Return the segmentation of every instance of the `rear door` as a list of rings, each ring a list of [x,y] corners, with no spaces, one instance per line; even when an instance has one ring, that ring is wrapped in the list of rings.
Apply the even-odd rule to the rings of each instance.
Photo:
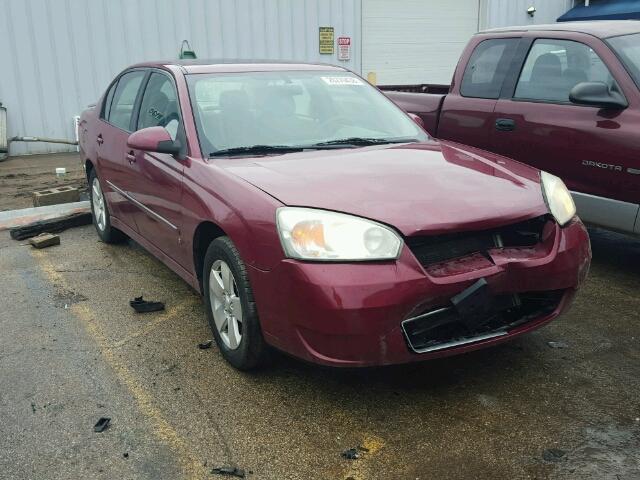
[[[180,240],[180,229],[182,222],[182,209],[181,204],[185,151],[180,155],[175,156],[168,154],[135,150],[126,148],[127,174],[123,186],[131,201],[136,207],[135,220],[139,233],[148,241],[185,267],[186,257],[181,253],[183,249]],[[152,70],[141,99],[137,121],[136,130],[156,126],[165,127],[173,139],[186,147],[182,118],[175,83],[172,76],[168,73],[160,70]]]
[[[441,139],[446,139],[485,149],[490,148],[490,134],[493,127],[493,112],[506,76],[520,40],[519,38],[493,38],[472,41],[460,61],[460,65],[466,65],[463,72],[456,72],[451,92],[444,99],[436,136]]]
[[[133,110],[146,72],[142,70],[133,70],[124,73],[114,82],[105,97],[100,121],[97,130],[98,173],[102,183],[102,188],[106,195],[111,214],[131,228],[135,230],[134,209],[123,194],[121,189],[127,178],[127,169],[125,165],[125,154],[127,140],[132,130],[131,125]]]
[[[629,130],[637,125],[633,108],[615,110],[572,104],[569,100],[569,92],[578,82],[603,82],[624,94],[619,83],[611,73],[614,69],[604,61],[613,57],[601,40],[585,35],[576,40],[561,39],[546,31],[545,38],[531,38],[528,54],[519,72],[505,88],[496,106],[491,150],[550,172],[562,178],[571,190],[579,193],[575,196],[580,214],[587,219],[613,228],[632,229],[637,205],[616,205],[620,217],[613,223],[605,223],[608,219],[589,219],[586,209],[583,215],[579,208],[584,199],[593,200],[592,196],[612,198],[619,201],[638,203],[640,191],[636,176],[627,174],[627,169],[637,167],[637,151],[625,148],[630,137],[638,135]],[[510,132],[498,128],[500,123],[510,122],[514,127]]]

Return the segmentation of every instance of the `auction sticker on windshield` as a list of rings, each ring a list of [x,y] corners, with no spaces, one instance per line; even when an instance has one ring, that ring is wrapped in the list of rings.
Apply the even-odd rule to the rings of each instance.
[[[326,77],[321,77],[324,82],[330,85],[363,85],[364,82],[358,78],[354,77],[338,76]]]

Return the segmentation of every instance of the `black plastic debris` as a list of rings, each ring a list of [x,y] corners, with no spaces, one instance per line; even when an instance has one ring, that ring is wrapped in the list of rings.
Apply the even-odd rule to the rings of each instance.
[[[216,467],[211,470],[211,473],[214,474],[226,476],[230,476],[238,478],[245,478],[245,471],[236,467]]]
[[[138,313],[143,313],[159,311],[166,309],[164,303],[160,302],[149,301],[143,300],[143,295],[135,298],[129,302],[131,307]]]
[[[548,344],[548,346],[555,349],[563,349],[568,347],[568,344],[564,342],[560,341],[550,341],[546,343]]]
[[[342,452],[341,456],[346,459],[351,460],[355,460],[359,458],[360,458],[360,453],[359,453],[357,448],[351,448]]]
[[[208,349],[211,348],[213,342],[211,341],[213,340],[211,340],[201,343],[198,344],[198,348],[202,350]]]
[[[124,453],[123,454],[123,458],[127,459],[129,458],[129,454],[130,453],[126,452]]]
[[[566,452],[560,449],[554,448],[550,448],[552,449],[548,449],[544,450],[542,456],[545,461],[553,462],[557,462],[561,460],[561,459],[566,453]]]
[[[101,417],[95,425],[94,428],[94,432],[100,433],[104,431],[109,427],[111,419],[107,417]]]

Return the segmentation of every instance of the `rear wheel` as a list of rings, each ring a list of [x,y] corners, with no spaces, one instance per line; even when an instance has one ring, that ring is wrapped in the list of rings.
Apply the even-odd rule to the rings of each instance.
[[[91,207],[93,218],[93,223],[101,240],[106,243],[118,243],[123,241],[127,238],[125,234],[111,226],[109,214],[108,206],[95,170],[90,171],[89,180]]]
[[[227,237],[220,237],[213,241],[206,252],[203,271],[203,289],[208,320],[217,344],[224,358],[234,367],[241,370],[249,370],[265,364],[267,360],[267,348],[262,335],[252,290],[249,281],[245,265],[232,241]]]

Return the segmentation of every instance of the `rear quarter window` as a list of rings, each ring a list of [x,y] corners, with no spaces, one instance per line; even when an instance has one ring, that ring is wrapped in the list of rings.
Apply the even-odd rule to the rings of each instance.
[[[485,40],[478,44],[472,54],[465,68],[460,90],[462,96],[478,98],[497,99],[510,66],[519,39],[514,38],[494,39]]]

